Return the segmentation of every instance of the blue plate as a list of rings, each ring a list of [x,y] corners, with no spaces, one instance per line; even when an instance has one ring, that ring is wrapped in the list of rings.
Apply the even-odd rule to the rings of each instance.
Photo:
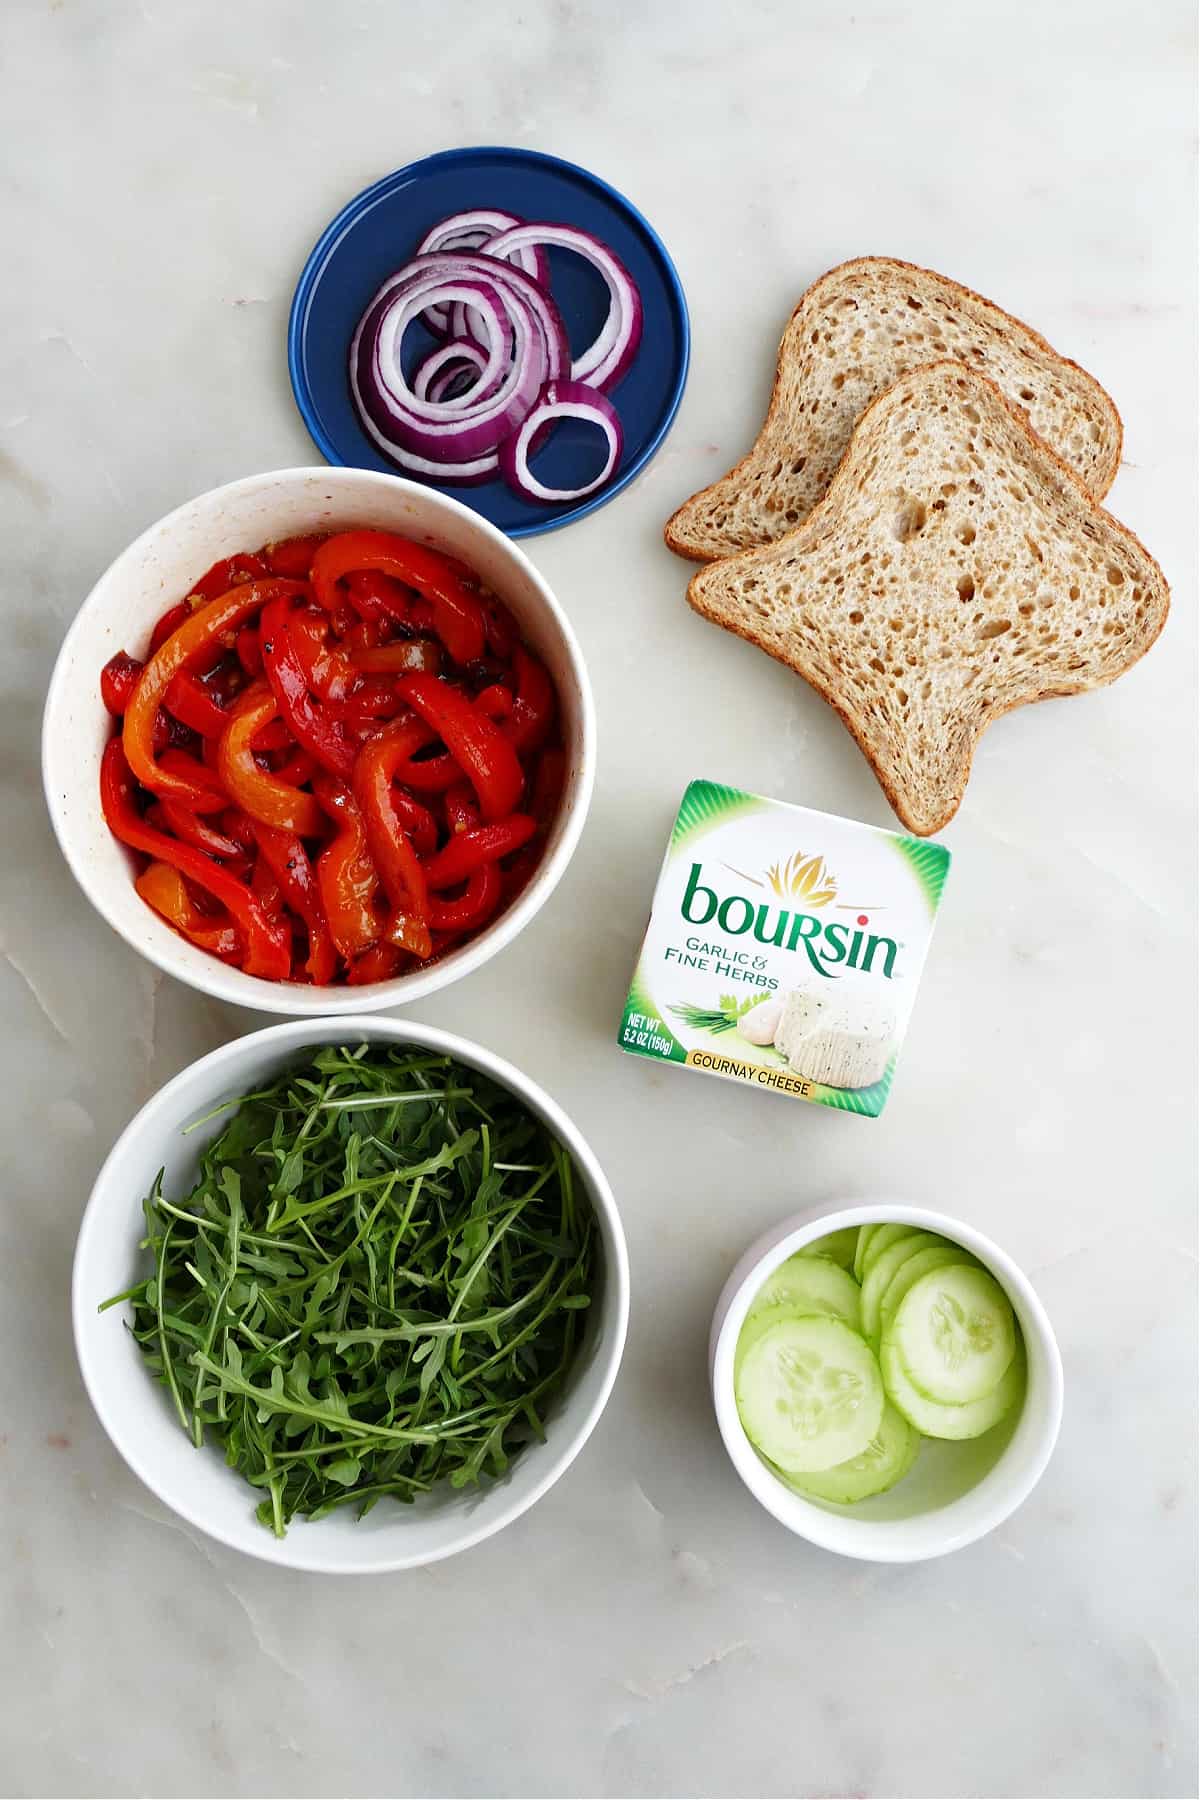
[[[618,469],[606,487],[580,501],[546,505],[523,500],[500,479],[476,486],[428,483],[466,503],[514,538],[552,530],[585,516],[613,499],[651,459],[669,431],[685,387],[690,347],[689,319],[681,283],[665,247],[648,222],[622,195],[586,170],[549,155],[515,148],[473,148],[441,152],[398,170],[357,195],[326,228],[307,261],[293,298],[288,331],[289,367],[295,398],[311,436],[329,462],[404,474],[385,458],[359,424],[348,383],[348,346],[364,309],[385,278],[408,259],[427,230],[442,217],[473,207],[498,207],[529,221],[570,223],[605,241],[625,263],[640,291],[644,309],[643,337],[637,358],[611,396],[623,422],[625,447]],[[550,248],[551,286],[576,353],[596,335],[607,312],[607,290],[597,273],[579,256]],[[581,486],[596,472],[603,445],[598,432],[576,421],[559,423],[536,460],[537,474],[548,486]],[[405,342],[415,361],[435,341],[416,323]]]

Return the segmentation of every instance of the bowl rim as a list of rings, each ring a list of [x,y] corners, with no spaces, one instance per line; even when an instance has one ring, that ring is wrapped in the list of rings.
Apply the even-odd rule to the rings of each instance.
[[[239,1006],[289,1017],[326,1018],[407,1005],[443,989],[487,963],[525,929],[552,895],[576,851],[591,804],[597,763],[596,709],[588,671],[577,636],[554,591],[520,545],[461,502],[408,478],[354,467],[314,465],[257,472],[195,495],[148,525],[100,573],[72,618],[56,656],[43,704],[40,749],[43,796],[55,837],[73,878],[90,905],[138,956],[197,991]],[[381,983],[323,988],[268,981],[205,956],[202,966],[182,957],[166,936],[145,942],[128,931],[117,906],[110,905],[66,824],[56,791],[57,731],[71,694],[69,665],[74,642],[90,617],[103,613],[103,590],[124,563],[135,564],[152,540],[200,504],[285,482],[323,482],[346,488],[374,487],[411,494],[434,509],[456,516],[511,557],[537,589],[565,649],[579,698],[580,738],[579,774],[563,806],[561,836],[516,900],[475,938],[430,966]]]
[[[1053,1452],[1061,1425],[1064,1389],[1061,1355],[1048,1315],[1032,1283],[1008,1253],[970,1223],[938,1211],[883,1196],[790,1215],[751,1244],[727,1279],[715,1308],[709,1342],[710,1384],[719,1432],[734,1469],[758,1502],[789,1530],[817,1546],[857,1560],[897,1564],[925,1561],[965,1547],[1001,1525],[1028,1497],[1043,1474]],[[733,1361],[737,1337],[754,1296],[765,1277],[804,1245],[839,1229],[873,1223],[903,1223],[941,1234],[979,1257],[1000,1282],[1019,1311],[1023,1330],[1035,1335],[1046,1386],[1044,1420],[1026,1456],[985,1509],[976,1504],[956,1524],[954,1516],[1000,1465],[996,1464],[977,1485],[946,1505],[916,1516],[927,1520],[944,1513],[947,1525],[941,1540],[907,1546],[893,1541],[902,1520],[872,1521],[811,1505],[776,1479],[758,1456],[739,1421],[733,1390]],[[877,1526],[881,1541],[870,1542]]]
[[[71,1320],[76,1359],[89,1401],[109,1441],[129,1469],[170,1512],[233,1550],[276,1565],[309,1572],[348,1575],[389,1573],[430,1565],[484,1542],[528,1511],[564,1474],[589,1439],[612,1393],[625,1347],[630,1307],[630,1276],[627,1242],[614,1194],[593,1149],[565,1110],[536,1082],[500,1055],[458,1034],[411,1020],[351,1015],[291,1020],[231,1039],[187,1065],[146,1100],[121,1131],[99,1169],[81,1218],[72,1259]],[[597,1394],[529,1492],[500,1501],[493,1512],[481,1505],[477,1523],[465,1525],[458,1540],[431,1553],[382,1555],[347,1568],[321,1555],[318,1545],[292,1533],[280,1540],[263,1530],[261,1544],[240,1541],[195,1509],[165,1498],[146,1461],[116,1421],[93,1365],[87,1330],[95,1328],[95,1295],[84,1292],[92,1238],[110,1229],[116,1197],[109,1189],[110,1172],[147,1126],[171,1110],[182,1090],[200,1073],[216,1075],[222,1065],[249,1045],[261,1045],[265,1053],[352,1038],[361,1030],[378,1040],[420,1044],[460,1058],[509,1088],[537,1112],[568,1148],[587,1179],[590,1201],[599,1216],[604,1236],[605,1278],[597,1352],[603,1371]],[[146,1400],[156,1397],[147,1377]]]

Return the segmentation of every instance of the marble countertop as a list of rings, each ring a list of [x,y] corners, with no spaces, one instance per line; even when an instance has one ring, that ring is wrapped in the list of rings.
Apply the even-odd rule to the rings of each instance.
[[[521,6],[209,0],[10,0],[0,21],[7,146],[0,321],[0,510],[4,540],[0,980],[4,1186],[0,1209],[2,1789],[18,1795],[1194,1795],[1195,617],[1193,9],[1182,0],[827,5],[530,1]],[[599,784],[583,844],[550,906],[502,959],[419,1009],[421,1018],[481,1038],[551,1088],[606,1163],[629,1232],[635,1305],[623,1375],[595,1437],[561,1483],[519,1524],[455,1562],[369,1583],[292,1575],[225,1552],[167,1514],[119,1461],[89,1410],[72,1357],[66,1297],[74,1232],[99,1161],[141,1100],[195,1055],[258,1022],[156,976],[88,910],[53,845],[38,791],[38,723],[51,661],[73,612],[101,569],[144,525],[186,497],[249,471],[316,461],[287,390],[283,327],[295,274],[324,221],[364,183],[428,150],[472,142],[539,146],[595,168],[642,206],[676,256],[693,311],[694,373],[667,447],[618,503],[528,548],[570,612],[591,666],[602,728]],[[613,1038],[665,834],[683,784],[699,773],[885,825],[891,816],[864,762],[828,708],[787,672],[687,612],[684,568],[660,544],[664,515],[748,445],[764,402],[778,333],[799,290],[834,261],[873,250],[943,269],[1028,318],[1118,397],[1127,439],[1111,506],[1153,549],[1175,587],[1162,643],[1115,687],[1006,718],[987,737],[949,842],[957,861],[891,1103],[877,1123],[713,1086],[618,1055]],[[867,1195],[883,1186],[975,1221],[1031,1272],[1058,1329],[1068,1378],[1062,1442],[1035,1496],[993,1537],[941,1562],[904,1569],[856,1565],[795,1541],[750,1500],[721,1453],[706,1391],[704,1341],[718,1287],[746,1242],[799,1204]],[[513,1008],[511,994],[550,967],[538,1009]]]

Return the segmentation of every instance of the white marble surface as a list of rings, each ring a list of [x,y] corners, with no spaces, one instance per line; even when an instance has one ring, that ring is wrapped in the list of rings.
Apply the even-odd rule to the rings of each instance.
[[[4,542],[0,975],[4,1181],[0,1210],[2,1789],[20,1795],[1194,1795],[1193,1596],[1195,433],[1192,7],[1184,0],[894,4],[463,4],[8,0],[1,22],[6,164],[0,322],[0,509]],[[512,952],[421,1011],[496,1047],[549,1086],[592,1136],[622,1203],[634,1265],[634,1318],[623,1375],[596,1437],[559,1487],[512,1530],[451,1565],[369,1584],[290,1576],[222,1551],[168,1517],[116,1458],[85,1403],[68,1340],[67,1285],[74,1231],[93,1175],[113,1136],[148,1092],[200,1051],[256,1023],[154,976],[88,911],[50,842],[36,774],[40,699],[62,631],[98,571],[144,524],[187,496],[246,471],[316,460],[290,402],[282,344],[299,262],[325,219],[365,182],[424,151],[472,141],[535,145],[592,165],[642,204],[677,256],[696,328],[693,377],[670,443],[633,490],[583,524],[532,546],[583,637],[601,710],[602,760],[590,829],[560,893]],[[964,808],[946,837],[958,859],[891,1105],[877,1124],[777,1102],[620,1057],[613,1036],[668,821],[685,779],[700,772],[886,825],[889,812],[852,743],[823,704],[781,669],[691,616],[658,529],[675,502],[743,450],[758,420],[778,332],[797,292],[830,263],[869,250],[942,267],[1029,318],[1112,389],[1127,421],[1126,458],[1111,503],[1165,564],[1176,603],[1161,645],[1114,688],[1005,719],[985,741]],[[846,1563],[794,1541],[751,1502],[722,1458],[705,1391],[704,1341],[715,1292],[743,1244],[799,1202],[868,1194],[883,1181],[996,1235],[1033,1273],[1059,1330],[1068,1380],[1065,1429],[1047,1479],[1006,1529],[943,1563],[897,1570]]]

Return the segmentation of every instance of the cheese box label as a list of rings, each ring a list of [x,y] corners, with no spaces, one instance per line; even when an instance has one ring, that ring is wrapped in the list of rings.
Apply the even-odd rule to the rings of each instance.
[[[617,1038],[626,1052],[678,1063],[769,1091],[875,1117],[884,1107],[923,966],[951,857],[943,846],[705,781],[694,781],[683,796],[654,895],[651,915]]]

